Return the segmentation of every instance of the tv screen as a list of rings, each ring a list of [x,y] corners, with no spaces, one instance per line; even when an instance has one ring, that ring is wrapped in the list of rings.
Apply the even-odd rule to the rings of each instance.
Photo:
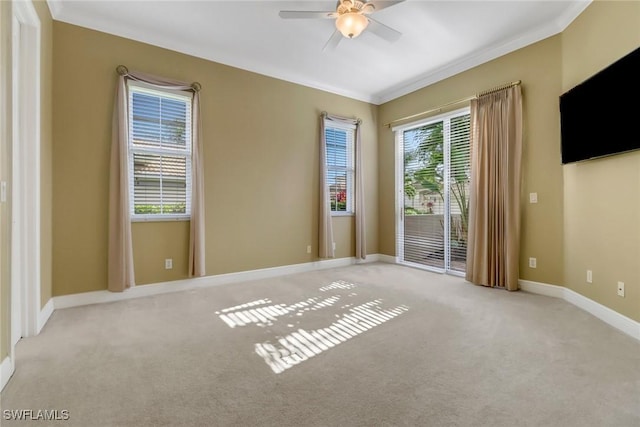
[[[640,149],[640,47],[560,96],[561,140],[561,152],[562,164],[566,164]]]

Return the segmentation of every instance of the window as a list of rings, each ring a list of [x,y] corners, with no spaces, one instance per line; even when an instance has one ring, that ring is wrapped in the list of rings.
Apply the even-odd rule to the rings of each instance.
[[[133,220],[189,219],[191,210],[191,95],[184,92],[177,92],[147,88],[137,83],[129,83],[129,163],[130,208]]]
[[[330,206],[332,214],[354,214],[354,175],[355,171],[354,160],[354,146],[355,126],[339,124],[325,120],[325,132],[327,164],[327,185],[329,186],[330,202]]]

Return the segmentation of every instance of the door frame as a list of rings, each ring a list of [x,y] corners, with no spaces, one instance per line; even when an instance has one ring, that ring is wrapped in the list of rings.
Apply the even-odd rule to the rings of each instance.
[[[31,1],[13,1],[11,5],[11,86],[12,90],[11,103],[11,143],[9,156],[11,184],[8,198],[11,202],[10,260],[11,278],[11,331],[9,355],[11,362],[11,371],[15,370],[15,345],[21,338],[37,335],[43,326],[40,321],[41,301],[41,277],[40,260],[41,256],[40,233],[40,142],[41,110],[40,90],[41,70],[40,57],[41,23],[34,5]]]
[[[444,268],[428,266],[404,260],[404,167],[404,146],[402,133],[407,130],[434,122],[464,114],[469,112],[470,108],[468,106],[400,125],[390,128],[394,132],[395,148],[395,216],[396,263],[440,273],[444,273],[457,276],[465,276],[463,272],[451,270],[450,263],[450,245],[446,244],[447,239],[450,238],[450,220],[451,214],[449,185],[450,179],[448,172],[445,176],[445,196],[444,203],[445,207],[444,218],[445,217],[443,235],[445,240],[444,251]],[[443,146],[446,167],[449,168],[449,152],[450,148],[448,144]]]

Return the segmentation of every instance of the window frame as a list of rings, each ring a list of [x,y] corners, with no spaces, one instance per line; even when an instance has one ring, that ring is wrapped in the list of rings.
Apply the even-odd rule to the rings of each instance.
[[[356,170],[355,165],[355,140],[356,124],[340,123],[324,118],[325,136],[325,145],[327,148],[325,153],[326,175],[328,181],[330,172],[345,171],[347,178],[346,192],[347,192],[346,211],[337,211],[332,209],[331,202],[331,198],[329,195],[330,212],[331,216],[355,216],[355,174]],[[346,144],[347,166],[343,167],[330,165],[328,155],[328,143],[326,139],[326,133],[328,129],[336,129],[342,131],[347,131],[352,136],[347,138]],[[329,187],[329,181],[325,184]]]
[[[187,91],[174,90],[156,87],[139,81],[127,81],[128,130],[127,128],[129,166],[128,176],[129,182],[129,210],[131,222],[187,221],[191,220],[192,160],[193,140],[191,126],[193,118],[192,104],[193,94]],[[158,156],[185,157],[185,213],[162,213],[156,214],[152,213],[140,214],[135,212],[135,181],[134,158],[135,154]],[[133,143],[133,93],[141,93],[175,100],[184,101],[187,109],[186,116],[185,137],[186,143],[184,149],[169,147],[144,147]]]

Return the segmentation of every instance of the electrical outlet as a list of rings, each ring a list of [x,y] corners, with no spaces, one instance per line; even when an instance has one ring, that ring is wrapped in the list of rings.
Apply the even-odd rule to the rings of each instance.
[[[625,295],[625,286],[624,282],[620,282],[619,280],[617,287],[617,295],[621,297],[624,297]]]
[[[531,193],[529,193],[529,202],[533,204],[538,203],[538,200],[537,193],[533,192]]]
[[[165,259],[165,269],[172,269],[172,259]]]
[[[311,245],[308,245],[306,250],[307,254],[310,254],[311,252]]]
[[[333,242],[333,247],[332,245],[334,251],[336,248],[336,244],[337,243]]]
[[[588,283],[592,283],[592,270],[587,270],[586,275],[586,282]]]
[[[533,257],[530,257],[529,260],[529,267],[532,268],[537,268],[537,259]]]

